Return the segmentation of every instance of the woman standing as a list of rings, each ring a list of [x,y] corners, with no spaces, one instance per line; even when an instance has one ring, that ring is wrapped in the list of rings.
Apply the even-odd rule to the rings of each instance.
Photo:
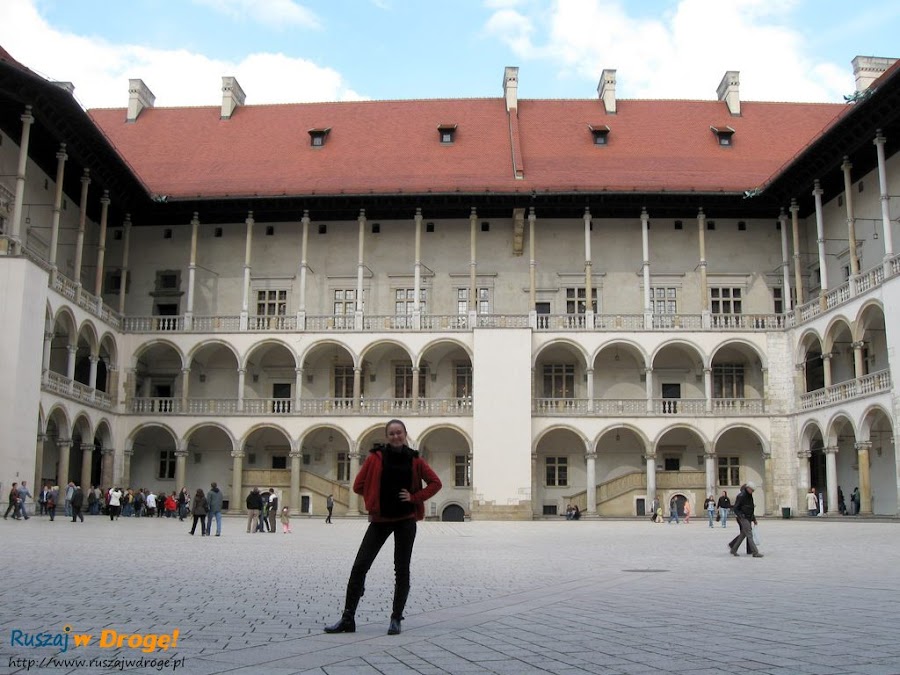
[[[721,519],[723,529],[726,527],[728,514],[732,507],[731,502],[726,491],[723,491],[721,496],[718,501],[717,505],[719,509],[719,512]]]
[[[193,525],[190,534],[194,536],[197,523],[199,522],[201,526],[201,536],[208,536],[205,525],[208,506],[206,496],[201,488],[197,488],[191,508],[193,516]]]
[[[361,468],[353,486],[354,492],[363,496],[370,523],[355,559],[347,586],[345,606],[341,619],[324,630],[328,633],[355,632],[355,611],[363,593],[366,576],[377,555],[389,536],[394,534],[394,562],[396,578],[393,605],[388,635],[395,635],[401,632],[402,615],[410,588],[410,563],[416,532],[416,521],[424,519],[424,503],[443,487],[438,477],[418,453],[407,446],[407,431],[403,422],[395,419],[388,422],[385,428],[388,445],[375,445]]]
[[[714,527],[714,520],[717,507],[716,504],[716,500],[713,495],[709,495],[704,504],[704,507],[708,514],[709,525],[710,529]]]

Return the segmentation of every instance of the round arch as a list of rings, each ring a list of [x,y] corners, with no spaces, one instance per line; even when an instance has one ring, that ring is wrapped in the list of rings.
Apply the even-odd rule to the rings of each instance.
[[[601,353],[609,349],[614,349],[621,346],[640,355],[645,368],[650,367],[650,355],[643,346],[636,342],[628,339],[621,338],[615,339],[605,342],[596,348],[590,356],[590,363],[594,364]]]
[[[798,338],[795,354],[795,363],[802,363],[806,361],[807,355],[811,347],[818,346],[820,351],[822,351],[823,341],[822,337],[817,330],[808,327]]]
[[[142,356],[151,349],[155,347],[166,347],[172,350],[177,355],[180,362],[180,369],[186,368],[184,353],[176,344],[169,340],[162,338],[156,338],[144,343],[143,343],[136,349],[131,358],[131,367],[137,369],[139,360]]]
[[[77,322],[71,309],[67,306],[62,306],[57,311],[53,319],[55,325],[58,323],[62,323],[67,330],[70,343],[74,340],[77,340],[78,331],[77,328]]]
[[[282,434],[292,449],[295,447],[293,437],[281,426],[271,422],[262,422],[251,426],[239,440],[238,450],[244,448],[252,435],[257,432],[268,430],[276,431]]]
[[[534,439],[532,443],[532,452],[536,452],[541,441],[550,433],[556,431],[569,431],[578,437],[583,443],[584,452],[587,452],[589,440],[580,430],[570,425],[564,424],[555,424],[540,432]]]
[[[67,409],[61,404],[58,403],[51,407],[46,416],[46,423],[48,426],[51,420],[55,422],[61,438],[70,438],[73,427]],[[61,418],[62,424],[59,423]]]
[[[567,338],[555,338],[542,345],[532,357],[532,367],[534,368],[543,354],[554,347],[569,347],[581,361],[579,365],[587,368],[589,363],[588,355],[583,346],[574,340]]]
[[[113,333],[106,331],[100,338],[98,349],[101,351],[105,349],[108,356],[110,365],[115,366],[118,362],[118,346]]]
[[[689,340],[679,338],[666,341],[657,346],[650,355],[650,367],[654,367],[657,359],[661,352],[673,348],[680,347],[689,352],[693,352],[699,357],[703,367],[708,367],[709,361],[705,351],[697,344]]]
[[[686,423],[681,422],[677,422],[666,427],[659,432],[652,442],[652,449],[655,453],[658,449],[660,442],[665,436],[674,431],[684,431],[694,435],[701,440],[704,448],[709,448],[710,444],[709,439],[705,436],[701,430]]]
[[[800,432],[800,443],[799,447],[803,450],[809,450],[813,438],[817,433],[824,441],[825,435],[817,420],[811,419],[805,422]]]
[[[831,352],[835,341],[836,333],[842,332],[841,326],[846,329],[847,333],[852,336],[853,332],[852,328],[853,322],[842,314],[839,314],[831,318],[824,332],[823,351],[825,353]]]
[[[250,358],[255,354],[259,352],[266,352],[267,348],[276,347],[283,347],[293,359],[294,363],[294,368],[298,367],[299,362],[298,355],[291,345],[284,341],[276,338],[267,338],[252,345],[238,362],[240,368],[247,369]]]
[[[363,459],[368,451],[364,448],[365,440],[373,434],[379,434],[378,438],[379,442],[386,442],[385,429],[386,422],[382,423],[377,423],[369,426],[361,432],[355,442],[357,450]],[[414,437],[410,431],[408,436],[407,445],[413,449],[418,449],[418,436]],[[408,427],[405,421],[401,420]]]
[[[765,355],[756,344],[748,340],[741,338],[725,338],[711,349],[709,357],[709,364],[713,363],[717,355],[722,349],[735,345],[739,345],[745,347],[755,355],[759,360],[761,368],[768,369],[768,361]]]
[[[440,521],[444,522],[464,522],[466,512],[465,507],[456,501],[450,501],[442,505]]]
[[[199,352],[208,347],[213,346],[219,346],[224,348],[235,358],[235,363],[239,365],[241,362],[241,357],[237,350],[231,343],[219,338],[210,338],[202,341],[192,347],[189,352],[185,355],[186,363],[190,365]]]
[[[325,338],[311,343],[302,349],[298,355],[298,361],[305,369],[307,360],[313,352],[320,348],[330,346],[339,348],[347,352],[350,356],[353,363],[354,367],[360,367],[361,359],[349,345],[337,339],[331,338]]]
[[[394,339],[382,339],[373,342],[365,346],[360,353],[359,358],[360,365],[369,355],[375,349],[383,347],[396,347],[405,353],[409,358],[412,364],[414,356],[406,344]]]
[[[860,439],[868,439],[875,421],[880,413],[885,418],[893,430],[893,420],[890,411],[880,404],[872,404],[866,408],[860,417],[860,422],[858,427]]]
[[[725,427],[717,432],[713,438],[711,447],[715,448],[718,444],[724,435],[731,431],[745,431],[756,437],[757,441],[760,445],[761,451],[764,455],[770,454],[771,450],[770,442],[765,437],[761,431],[749,424],[740,422],[736,422]]]
[[[98,353],[100,342],[96,328],[90,319],[85,319],[79,327],[78,330],[78,337],[80,340],[83,336],[88,346],[91,355],[95,355]]]
[[[109,421],[104,417],[99,420],[94,435],[95,438],[101,438],[103,449],[110,448],[114,448],[114,438],[112,430],[112,426]]]
[[[862,304],[857,313],[856,318],[852,325],[852,335],[854,340],[858,341],[863,339],[866,329],[871,321],[873,314],[880,315],[883,320],[885,312],[884,306],[881,300],[875,298],[871,298]]]
[[[831,417],[826,424],[827,433],[823,438],[826,443],[826,447],[838,446],[839,429],[846,424],[849,425],[855,437],[858,441],[860,437],[856,423],[849,414],[843,411],[837,411]]]
[[[440,337],[432,340],[423,345],[419,351],[414,355],[413,362],[414,367],[418,367],[423,356],[432,348],[445,344],[452,345],[463,349],[466,353],[470,361],[474,366],[474,355],[470,347],[459,339],[447,337]]]
[[[458,426],[453,424],[448,424],[436,423],[422,431],[418,436],[420,445],[424,445],[428,438],[428,436],[434,432],[442,430],[449,430],[460,434],[468,445],[468,452],[472,452],[474,446],[470,435]]]
[[[592,442],[592,448],[596,449],[602,437],[613,431],[621,429],[626,430],[634,434],[642,443],[646,451],[651,450],[651,441],[644,431],[638,427],[629,423],[612,423],[607,426],[602,428],[600,432],[595,436]]]
[[[217,422],[208,421],[204,422],[200,422],[195,424],[184,433],[184,441],[188,443],[194,433],[204,429],[214,428],[224,433],[224,434],[231,443],[231,452],[237,450],[236,440],[231,430],[224,425]]]
[[[179,438],[172,428],[167,424],[155,421],[148,421],[142,423],[133,429],[131,431],[126,438],[126,449],[133,449],[135,438],[142,432],[146,430],[157,429],[161,430],[170,435],[173,443],[177,447]]]
[[[73,431],[73,434],[80,433],[82,441],[82,443],[92,442],[95,435],[93,425],[90,418],[86,412],[79,412],[74,418],[72,427]]]
[[[302,447],[311,435],[318,431],[324,430],[335,431],[346,441],[348,447],[353,447],[353,440],[345,430],[336,423],[332,424],[326,423],[318,423],[304,430],[300,435],[298,439],[298,447]]]

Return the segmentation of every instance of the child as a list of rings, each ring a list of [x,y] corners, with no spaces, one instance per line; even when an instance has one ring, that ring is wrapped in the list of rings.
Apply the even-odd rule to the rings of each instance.
[[[281,512],[280,520],[283,526],[283,533],[287,534],[291,533],[289,508],[288,506],[284,506]]]

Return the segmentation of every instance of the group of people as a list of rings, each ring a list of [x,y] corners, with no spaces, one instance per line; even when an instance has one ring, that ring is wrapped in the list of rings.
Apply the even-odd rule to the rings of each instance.
[[[826,495],[824,492],[817,492],[816,487],[810,487],[806,497],[808,517],[819,517],[824,516],[827,510]],[[849,512],[846,504],[844,494],[842,489],[839,485],[837,488],[838,512],[842,515],[857,515],[860,511],[860,491],[856,486],[851,494],[851,503]]]
[[[576,505],[569,504],[566,509],[565,516],[565,520],[580,520],[581,516],[581,512],[578,506]]]
[[[260,492],[259,487],[253,487],[246,499],[246,507],[248,511],[247,533],[260,533],[267,532],[274,533],[276,529],[276,519],[279,513],[278,508],[279,502],[277,494],[273,487],[266,492]],[[291,532],[289,507],[286,505],[281,508],[280,517],[283,533],[287,534]]]

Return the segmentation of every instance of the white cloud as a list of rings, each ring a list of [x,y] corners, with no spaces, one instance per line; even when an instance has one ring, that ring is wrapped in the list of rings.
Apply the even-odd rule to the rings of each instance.
[[[786,25],[792,3],[773,3],[769,0],[681,0],[674,9],[660,18],[641,18],[628,14],[626,3],[619,0],[557,0],[524,12],[506,7],[495,10],[485,25],[486,32],[502,40],[521,60],[540,59],[556,65],[561,76],[584,79],[596,84],[603,68],[617,68],[617,95],[623,98],[714,98],[716,88],[726,70],[741,70],[741,98],[745,100],[841,101],[841,95],[854,89],[851,68],[811,59],[802,34]],[[594,89],[585,87],[586,96]]]
[[[292,0],[192,0],[196,3],[203,5],[237,20],[252,20],[270,27],[279,28],[290,26],[299,26],[309,28],[320,28],[321,24],[315,14],[310,10]]]
[[[126,107],[128,78],[141,78],[156,96],[157,106],[218,105],[221,100],[221,77],[226,74],[236,76],[247,95],[247,104],[341,100],[358,100],[364,97],[349,88],[339,72],[304,59],[269,53],[252,54],[237,62],[214,59],[186,49],[169,50],[124,44],[115,44],[93,37],[80,36],[55,29],[40,16],[32,0],[1,0],[0,5],[0,43],[21,63],[53,80],[72,81],[75,85],[75,95],[85,107]]]

